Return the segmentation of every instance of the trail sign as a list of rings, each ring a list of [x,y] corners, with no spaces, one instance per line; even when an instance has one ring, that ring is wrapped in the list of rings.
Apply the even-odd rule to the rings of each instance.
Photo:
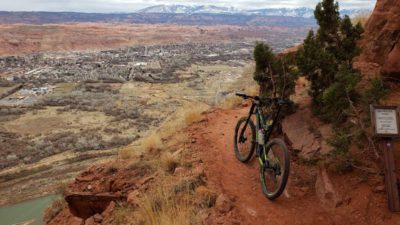
[[[383,157],[385,169],[385,186],[388,197],[388,205],[390,210],[394,212],[400,212],[400,193],[398,185],[398,180],[396,174],[395,162],[392,145],[392,139],[395,138],[400,137],[399,112],[399,107],[395,106],[374,106],[370,105],[371,115],[371,119],[375,137],[381,137],[380,145],[383,153]]]
[[[386,138],[395,137],[400,137],[399,110],[397,106],[371,106],[371,116],[372,124],[374,129],[374,133],[376,137],[388,137]]]

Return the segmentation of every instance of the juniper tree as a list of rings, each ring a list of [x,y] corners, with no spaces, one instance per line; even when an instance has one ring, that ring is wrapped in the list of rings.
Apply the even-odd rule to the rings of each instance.
[[[287,97],[294,92],[295,82],[297,75],[289,66],[286,62],[288,56],[276,56],[268,45],[262,42],[257,42],[254,51],[254,59],[256,64],[255,68],[255,72],[253,77],[255,81],[257,81],[260,87],[260,96],[276,96]]]
[[[353,100],[356,96],[353,90],[359,79],[358,73],[352,69],[352,62],[354,57],[360,53],[356,43],[360,37],[363,30],[360,24],[353,26],[348,16],[341,18],[339,12],[339,4],[333,0],[324,0],[317,4],[314,12],[319,28],[316,34],[311,30],[297,54],[297,63],[300,70],[311,83],[310,94],[313,99],[313,110],[323,119],[330,122],[338,122],[343,121],[346,117],[346,111],[349,106],[348,100]]]

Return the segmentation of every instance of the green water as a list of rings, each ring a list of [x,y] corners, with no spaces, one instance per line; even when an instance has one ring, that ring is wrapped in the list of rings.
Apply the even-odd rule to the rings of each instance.
[[[42,221],[44,209],[45,209],[57,198],[56,194],[47,196],[23,202],[13,205],[4,207],[0,207],[0,225],[12,225],[18,223],[34,220],[35,221],[29,225],[40,225],[44,222]]]

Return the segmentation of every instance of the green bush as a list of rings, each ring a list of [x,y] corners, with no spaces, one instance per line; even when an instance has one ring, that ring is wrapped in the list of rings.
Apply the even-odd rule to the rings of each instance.
[[[352,69],[352,62],[354,57],[359,54],[360,50],[356,44],[363,30],[360,24],[353,26],[348,16],[341,18],[339,14],[339,4],[333,0],[324,0],[318,3],[314,12],[319,28],[316,34],[311,30],[297,54],[297,64],[300,70],[311,83],[310,94],[313,99],[313,111],[324,120],[333,123],[339,123],[345,121],[348,115],[346,111],[350,108],[349,101],[354,101],[357,95],[354,89],[359,81],[360,76],[356,71]]]
[[[268,45],[262,42],[258,42],[255,47],[254,52],[254,57],[256,66],[253,78],[257,81],[260,87],[260,96],[275,96],[288,97],[294,93],[295,83],[298,76],[297,72],[294,68],[289,66],[289,62],[292,61],[293,56],[288,55],[282,56],[276,56]]]

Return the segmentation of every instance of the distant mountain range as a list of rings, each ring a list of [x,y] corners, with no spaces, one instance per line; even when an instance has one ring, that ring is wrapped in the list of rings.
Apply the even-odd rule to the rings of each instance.
[[[241,10],[236,8],[230,7],[221,7],[210,5],[189,6],[187,5],[157,5],[153,6],[139,10],[137,13],[156,13],[179,14],[239,14],[248,15],[271,16],[300,17],[309,18],[314,17],[314,9],[310,8],[303,7],[299,8],[273,8],[250,10]],[[339,11],[343,15],[347,15],[352,16],[364,13],[371,12],[367,9],[344,9]]]
[[[65,12],[8,12],[0,11],[0,24],[13,24],[17,23],[32,24],[50,24],[73,23],[97,22],[106,23],[118,23],[141,24],[171,24],[194,25],[238,25],[286,27],[293,27],[297,28],[302,27],[312,27],[316,26],[315,20],[314,18],[275,16],[266,16],[253,14],[251,15],[233,14],[213,13],[214,14],[206,13],[189,14],[175,13],[143,13],[87,13]]]
[[[313,27],[317,25],[313,14],[314,9],[308,8],[275,8],[251,10],[242,10],[231,7],[221,7],[209,5],[192,6],[182,5],[158,5],[142,9],[133,13],[90,13],[68,12],[12,12],[0,11],[0,24],[26,23],[27,24],[48,24],[94,22],[115,23],[148,24],[165,23],[172,24],[197,25],[240,25],[263,26],[290,27]],[[341,14],[354,15],[367,12],[369,10],[358,9],[342,10]]]
[[[233,7],[221,7],[210,5],[191,6],[181,5],[155,5],[157,6],[153,6],[139,10],[137,13],[161,13],[182,14],[235,14],[243,12]]]

